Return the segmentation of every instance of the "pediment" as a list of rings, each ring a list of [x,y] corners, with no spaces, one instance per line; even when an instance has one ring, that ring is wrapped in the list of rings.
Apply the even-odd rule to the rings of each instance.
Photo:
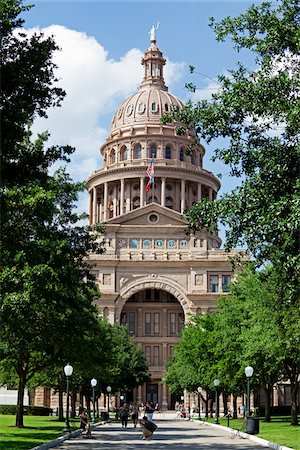
[[[179,212],[167,208],[155,203],[151,203],[147,205],[129,212],[121,216],[108,220],[106,224],[115,224],[129,226],[139,226],[143,225],[148,226],[186,226],[188,222],[182,216]],[[158,219],[157,221],[154,220],[156,215]]]

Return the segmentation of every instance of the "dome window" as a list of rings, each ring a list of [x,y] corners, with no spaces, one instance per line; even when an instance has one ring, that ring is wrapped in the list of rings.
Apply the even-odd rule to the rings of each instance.
[[[157,112],[158,110],[158,106],[154,101],[151,105],[151,108],[152,112]]]
[[[165,158],[167,159],[171,159],[172,154],[171,147],[167,145],[165,149]]]
[[[140,197],[137,197],[133,198],[133,209],[136,209],[140,207]]]
[[[122,106],[121,109],[120,107],[117,113],[117,118],[120,119],[122,115],[123,111],[123,110]]]
[[[172,197],[168,196],[167,198],[166,196],[166,207],[170,209],[173,209],[173,201]]]
[[[124,146],[121,151],[121,160],[123,160],[124,161],[129,159],[129,149],[125,146]]]
[[[133,108],[132,104],[131,104],[127,106],[126,112],[127,116],[131,115]]]
[[[172,186],[171,184],[167,184],[166,187],[167,190],[170,191],[171,191],[173,187]]]
[[[134,183],[133,189],[137,191],[140,189],[140,186],[137,182],[135,185]]]
[[[165,112],[169,112],[169,106],[166,102],[165,107]]]
[[[139,103],[138,108],[138,113],[140,114],[144,113],[145,109],[145,104],[143,103]]]

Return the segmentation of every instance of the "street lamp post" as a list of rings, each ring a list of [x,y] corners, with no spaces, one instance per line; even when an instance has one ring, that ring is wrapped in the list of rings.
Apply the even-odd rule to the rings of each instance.
[[[91,383],[93,394],[93,413],[92,424],[96,423],[95,422],[95,388],[97,384],[97,381],[94,377],[91,381]]]
[[[107,406],[108,420],[109,418],[109,401],[111,390],[112,390],[111,386],[107,386]]]
[[[65,432],[71,432],[71,430],[69,420],[69,378],[72,374],[73,372],[73,368],[69,363],[64,367],[64,371],[66,378],[67,396],[66,415],[66,419],[65,426],[63,430]]]
[[[199,420],[201,420],[200,405],[200,398],[202,391],[202,387],[199,386],[197,389],[198,393],[198,416]]]
[[[120,408],[122,406],[124,399],[124,395],[120,395]]]
[[[254,370],[252,366],[248,366],[245,368],[245,372],[247,379],[247,418],[250,417],[250,378],[252,377]]]
[[[219,402],[218,387],[220,384],[220,380],[218,379],[214,379],[215,392],[216,410],[214,423],[217,424],[219,424]]]

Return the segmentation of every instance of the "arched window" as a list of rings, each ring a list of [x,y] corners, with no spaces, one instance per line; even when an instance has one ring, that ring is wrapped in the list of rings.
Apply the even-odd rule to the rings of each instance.
[[[165,158],[167,159],[171,159],[172,151],[170,146],[168,144],[165,148]]]
[[[113,149],[110,154],[110,164],[114,164],[116,160],[116,153],[114,149]]]
[[[140,144],[136,144],[134,148],[134,158],[137,159],[141,159],[141,146]]]
[[[184,161],[184,150],[185,149],[181,148],[179,153],[179,157],[180,161]]]
[[[133,209],[136,209],[140,207],[140,197],[134,197],[133,200]]]
[[[121,160],[128,160],[129,158],[129,151],[127,147],[125,145],[123,148],[122,146],[121,153]]]
[[[152,158],[157,158],[157,149],[156,144],[151,144],[150,149],[149,156],[150,158],[154,157]]]
[[[197,165],[198,156],[197,155],[194,150],[191,156],[191,162],[193,165]]]

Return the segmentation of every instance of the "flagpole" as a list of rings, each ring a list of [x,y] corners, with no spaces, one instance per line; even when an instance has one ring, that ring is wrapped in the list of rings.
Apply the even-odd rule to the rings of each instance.
[[[154,202],[154,180],[153,178],[152,189],[152,202]],[[154,153],[152,153],[152,164],[154,168]]]

